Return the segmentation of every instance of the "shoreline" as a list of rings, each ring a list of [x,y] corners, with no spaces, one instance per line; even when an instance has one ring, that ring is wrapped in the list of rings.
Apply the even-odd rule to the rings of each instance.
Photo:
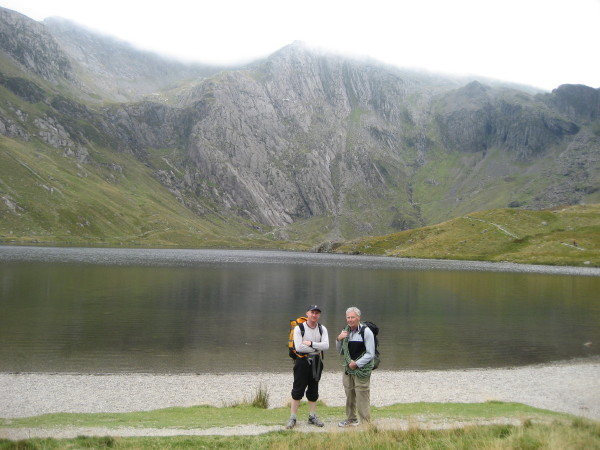
[[[14,245],[0,243],[0,262],[34,262],[69,263],[122,266],[127,265],[186,266],[218,262],[234,264],[279,264],[284,263],[306,265],[304,264],[326,265],[335,262],[340,262],[350,267],[377,269],[444,270],[527,273],[562,275],[591,276],[600,276],[600,267],[588,266],[570,266],[504,262],[445,259],[405,258],[377,255],[352,255],[340,253],[319,253],[306,251],[275,249],[165,248],[125,247],[89,247],[24,245],[20,244]]]
[[[66,376],[177,376],[209,376],[238,375],[266,374],[275,375],[287,375],[292,366],[290,365],[289,369],[281,370],[273,370],[268,372],[258,371],[225,371],[191,372],[160,372],[154,371],[150,372],[128,371],[103,372],[81,371],[28,371],[24,370],[4,371],[0,369],[0,377],[4,375],[44,375],[51,376],[55,375]],[[468,367],[430,368],[380,369],[375,372],[387,372],[391,373],[402,372],[455,372],[506,370],[526,368],[537,368],[557,366],[565,366],[593,364],[600,364],[600,354],[596,355],[582,356],[565,359],[519,365]],[[335,370],[326,366],[323,373],[337,373],[337,365]]]
[[[61,412],[85,413],[106,412],[125,412],[200,405],[226,406],[249,400],[260,385],[269,391],[270,407],[282,407],[288,404],[293,377],[290,369],[289,373],[251,373],[247,372],[211,374],[97,374],[31,373],[0,373],[0,418],[14,418]],[[372,376],[371,389],[371,405],[376,406],[416,402],[475,403],[490,401],[517,402],[540,408],[572,414],[600,421],[600,361],[595,357],[590,359],[505,368],[479,369],[375,371]],[[346,404],[339,371],[325,371],[320,384],[320,398],[327,406],[341,406]]]

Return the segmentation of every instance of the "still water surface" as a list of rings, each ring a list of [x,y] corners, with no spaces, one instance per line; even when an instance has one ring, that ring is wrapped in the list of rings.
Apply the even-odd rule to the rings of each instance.
[[[90,249],[15,247],[0,247],[0,372],[160,372],[289,371],[291,363],[286,350],[289,319],[302,314],[310,303],[323,305],[322,323],[330,330],[331,342],[344,325],[344,311],[353,304],[363,310],[363,318],[377,323],[381,328],[380,341],[383,369],[419,369],[510,366],[600,355],[600,276],[481,271],[486,265],[457,263],[399,260],[383,258],[251,251]],[[338,370],[338,359],[331,349],[326,356],[327,370]]]

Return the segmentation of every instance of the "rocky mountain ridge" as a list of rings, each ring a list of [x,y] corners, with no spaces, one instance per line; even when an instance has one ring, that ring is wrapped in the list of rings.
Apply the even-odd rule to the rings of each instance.
[[[172,88],[188,80],[196,80],[218,73],[222,68],[199,64],[188,64],[156,55],[150,52],[138,50],[129,44],[84,28],[64,19],[54,17],[43,20],[43,25],[86,79],[86,91],[91,94],[85,99],[92,102],[97,96],[117,102],[137,101],[147,96],[157,96],[159,92]]]
[[[191,67],[150,55],[56,19],[39,23],[0,8],[1,59],[0,82],[0,134],[35,145],[39,141],[84,164],[96,164],[96,148],[133,155],[150,168],[155,178],[181,203],[198,215],[220,213],[250,221],[255,229],[285,239],[301,238],[316,224],[315,239],[336,239],[382,233],[425,225],[476,210],[507,206],[535,208],[600,200],[600,90],[584,86],[563,85],[550,93],[533,93],[511,87],[425,74],[316,52],[297,42],[246,67],[223,70],[201,66]],[[99,104],[117,98],[127,102]]]

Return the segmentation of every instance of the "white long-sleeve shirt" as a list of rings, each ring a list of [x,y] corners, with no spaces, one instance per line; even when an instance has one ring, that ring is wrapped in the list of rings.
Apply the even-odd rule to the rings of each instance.
[[[328,332],[325,326],[321,325],[323,335],[320,335],[318,325],[313,328],[308,326],[307,322],[304,322],[304,328],[305,332],[303,338],[299,326],[296,326],[294,330],[294,343],[296,351],[300,353],[310,353],[328,350],[329,348],[329,343]],[[312,346],[307,346],[302,343],[302,341],[312,341]]]

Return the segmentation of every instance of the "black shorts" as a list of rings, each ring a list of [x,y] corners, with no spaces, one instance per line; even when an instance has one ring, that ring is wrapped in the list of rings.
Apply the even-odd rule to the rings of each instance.
[[[307,400],[313,402],[317,401],[319,396],[318,391],[318,382],[314,379],[311,366],[308,362],[308,358],[297,358],[294,363],[294,367],[293,371],[294,375],[294,380],[291,395],[293,400],[301,400],[306,392],[306,396]]]

